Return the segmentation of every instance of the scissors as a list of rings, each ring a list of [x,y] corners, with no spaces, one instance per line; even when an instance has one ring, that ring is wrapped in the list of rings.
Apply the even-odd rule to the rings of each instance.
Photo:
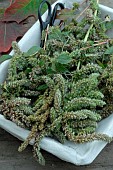
[[[46,29],[48,25],[51,26],[55,25],[54,24],[55,19],[57,14],[57,10],[59,6],[60,8],[63,9],[64,9],[64,4],[60,3],[60,2],[55,5],[53,9],[53,13],[52,10],[52,8],[50,3],[46,0],[43,0],[40,5],[38,9],[38,18],[40,23],[41,33],[42,35],[42,31]],[[48,15],[45,22],[44,20],[43,22],[41,15],[41,11],[43,7],[44,4],[47,4],[48,10]],[[42,41],[40,46],[43,47],[43,43]]]

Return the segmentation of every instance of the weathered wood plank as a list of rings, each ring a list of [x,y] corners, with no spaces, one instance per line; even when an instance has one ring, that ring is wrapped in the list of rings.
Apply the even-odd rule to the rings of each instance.
[[[10,135],[6,132],[3,131],[5,130],[0,129],[0,151],[0,170],[14,170],[12,169],[19,170],[21,166],[21,170],[29,170],[33,169],[33,170],[37,169],[40,170],[49,169],[60,170],[66,168],[64,169],[73,170],[112,170],[113,168],[113,154],[112,156],[113,150],[113,141],[112,143],[107,145],[99,155],[93,163],[87,166],[76,166],[66,162],[62,161],[54,156],[50,154],[45,151],[42,151],[44,156],[46,160],[46,166],[44,167],[38,164],[35,160],[32,155],[32,146],[28,146],[24,152],[20,153],[17,151],[19,146],[20,146],[21,142],[14,137]],[[10,169],[9,168],[10,166]]]

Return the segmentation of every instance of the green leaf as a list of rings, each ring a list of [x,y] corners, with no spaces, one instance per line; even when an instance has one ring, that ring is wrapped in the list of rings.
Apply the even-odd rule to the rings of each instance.
[[[106,29],[108,30],[113,28],[113,20],[109,21],[111,22],[106,22],[105,25]]]
[[[55,73],[54,69],[53,71],[51,67],[48,67],[46,71],[47,74],[54,74]]]
[[[79,8],[80,4],[76,2],[74,3],[73,4],[73,10],[75,10]]]
[[[109,47],[105,52],[105,54],[111,54],[109,55],[113,54],[113,46]]]
[[[59,63],[56,63],[55,67],[56,65],[56,72],[59,73],[64,73],[69,72],[67,68],[66,69],[66,65],[63,65]]]
[[[13,57],[10,55],[2,55],[0,58],[0,64],[6,60],[10,59],[11,58]]]
[[[67,64],[71,62],[72,60],[72,59],[69,55],[68,53],[64,52],[60,54],[56,59],[57,62],[61,64]]]
[[[48,40],[53,39],[60,41],[62,41],[62,33],[60,29],[56,27],[53,27],[52,30],[51,34],[48,35]]]
[[[32,70],[32,69],[28,67],[25,71],[26,74],[29,74]]]
[[[44,66],[45,62],[43,59],[40,59],[39,64],[40,67]]]
[[[25,54],[25,56],[31,56],[36,54],[40,49],[40,47],[36,46],[34,46],[30,48]]]
[[[51,67],[52,71],[56,71],[56,64],[54,60],[52,62],[52,66]]]
[[[36,89],[40,91],[42,90],[45,90],[49,87],[45,84],[41,85]]]
[[[106,68],[107,64],[104,64],[98,60],[97,61],[98,65],[104,69]]]

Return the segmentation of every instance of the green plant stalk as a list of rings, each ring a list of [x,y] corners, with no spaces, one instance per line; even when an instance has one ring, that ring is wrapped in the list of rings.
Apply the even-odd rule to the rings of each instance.
[[[93,27],[94,24],[92,23],[89,28],[84,39],[84,43],[86,43],[89,36],[90,32]],[[95,10],[94,15],[95,18],[97,15],[97,10]],[[97,3],[99,3],[99,0],[97,0]]]

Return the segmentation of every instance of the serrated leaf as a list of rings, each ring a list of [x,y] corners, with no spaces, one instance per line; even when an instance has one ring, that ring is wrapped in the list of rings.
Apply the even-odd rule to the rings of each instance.
[[[40,67],[42,67],[45,63],[46,62],[42,59],[40,59],[39,64]]]
[[[35,55],[40,49],[40,47],[36,46],[34,46],[30,48],[25,54],[25,55],[30,56]]]
[[[11,47],[12,41],[15,41],[18,37],[22,37],[28,29],[29,28],[25,28],[22,24],[15,23],[17,22],[12,22],[8,23],[0,21],[0,52],[5,52],[9,51],[9,50]]]
[[[48,67],[46,71],[48,73],[46,74],[51,74],[55,73],[54,69],[53,71],[51,67]]]
[[[60,54],[56,59],[57,62],[61,64],[67,64],[71,62],[72,60],[72,59],[69,55],[68,53],[64,52]]]
[[[56,63],[56,72],[59,73],[64,73],[68,72],[68,68],[67,70],[66,65],[63,65],[59,63]]]
[[[113,46],[109,47],[105,52],[105,54],[111,54],[109,55],[113,54]]]
[[[13,57],[10,55],[2,55],[0,58],[0,64],[5,61]]]
[[[106,22],[105,25],[106,29],[108,30],[113,28],[113,20],[109,21],[111,22]]]
[[[17,21],[15,22],[19,23],[27,18],[29,17],[27,16],[34,16],[37,20],[38,16],[37,13],[39,12],[37,12],[40,2],[42,1],[40,0],[15,0],[15,2],[10,5],[5,11],[3,21]],[[44,10],[46,9],[42,9],[42,12],[46,11]]]

